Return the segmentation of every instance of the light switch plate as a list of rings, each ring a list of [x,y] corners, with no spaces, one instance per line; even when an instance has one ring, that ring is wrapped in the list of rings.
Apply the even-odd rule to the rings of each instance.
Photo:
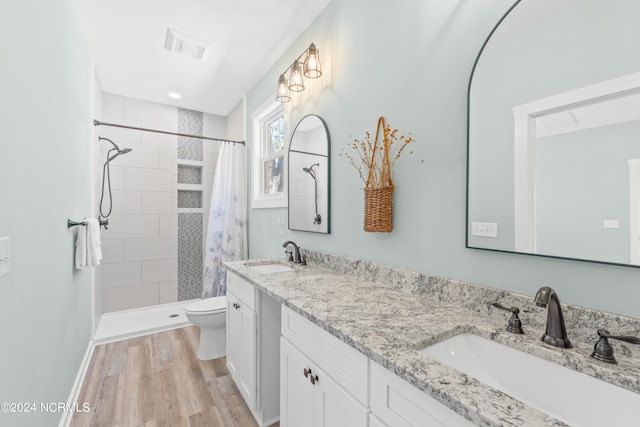
[[[497,232],[498,225],[497,223],[479,222],[472,222],[472,236],[496,238],[498,237],[498,230]]]
[[[11,256],[10,245],[10,237],[2,237],[0,240],[0,277],[5,275],[9,273],[10,269],[10,260]]]

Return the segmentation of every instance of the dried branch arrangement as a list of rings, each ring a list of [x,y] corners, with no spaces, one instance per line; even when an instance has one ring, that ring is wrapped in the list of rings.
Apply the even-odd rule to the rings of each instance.
[[[381,116],[378,120],[375,137],[372,142],[370,133],[366,131],[364,140],[355,139],[348,146],[348,151],[343,148],[340,156],[344,155],[351,165],[355,167],[360,177],[365,185],[364,190],[365,201],[364,212],[364,230],[368,232],[391,232],[393,228],[393,211],[392,206],[394,185],[392,178],[393,170],[408,145],[415,140],[410,135],[398,135],[398,129],[392,130],[390,126],[385,124],[385,119]]]
[[[344,155],[351,165],[355,167],[366,189],[383,188],[393,185],[392,173],[398,161],[408,145],[414,141],[410,133],[406,136],[402,134],[398,136],[398,129],[393,129],[385,123],[385,119],[381,116],[378,120],[375,137],[372,142],[370,132],[365,132],[365,139],[354,138],[353,142],[348,145],[349,151],[343,148],[340,156]],[[380,131],[382,131],[382,138],[380,141]]]

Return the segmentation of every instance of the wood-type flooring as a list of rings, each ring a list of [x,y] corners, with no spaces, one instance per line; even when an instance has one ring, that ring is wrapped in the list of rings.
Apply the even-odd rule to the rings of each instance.
[[[89,408],[88,412],[75,412],[71,427],[258,427],[227,369],[224,357],[208,361],[199,361],[196,356],[200,329],[194,326],[169,331],[96,346],[78,400],[78,407],[82,409],[82,404],[87,403]],[[279,427],[278,422],[270,427]]]

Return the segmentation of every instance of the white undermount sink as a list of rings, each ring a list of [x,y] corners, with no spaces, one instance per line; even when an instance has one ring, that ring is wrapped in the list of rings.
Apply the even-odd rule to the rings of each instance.
[[[640,394],[627,390],[496,342],[468,333],[463,333],[420,350],[425,354],[547,414],[568,424],[578,426],[612,426],[635,425],[640,413]]]
[[[281,272],[291,271],[294,269],[287,265],[282,264],[279,262],[276,261],[272,262],[258,262],[245,264],[248,268],[258,273],[263,274],[267,274]]]

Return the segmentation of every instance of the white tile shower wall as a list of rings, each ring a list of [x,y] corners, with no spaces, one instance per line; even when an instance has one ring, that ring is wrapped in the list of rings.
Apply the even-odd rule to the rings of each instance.
[[[103,301],[102,312],[110,312],[177,301],[177,213],[174,203],[176,189],[172,179],[176,169],[177,149],[177,136],[102,126],[97,129],[100,136],[113,140],[120,148],[132,148],[132,151],[113,160],[110,168],[113,199],[113,206],[109,229],[102,231],[103,249],[103,264],[100,268],[102,277]],[[103,97],[103,122],[113,123],[177,132],[177,108],[170,106],[105,93]],[[98,182],[102,180],[102,167],[111,144],[101,140]],[[100,200],[100,188],[98,188],[98,200]]]
[[[112,161],[110,169],[113,206],[109,229],[102,231],[103,247],[103,263],[97,272],[103,294],[102,313],[178,301],[178,240],[177,179],[178,136],[104,126],[96,129],[98,135],[112,140],[121,148],[133,148],[131,152]],[[178,108],[112,94],[102,93],[102,122],[178,132]],[[203,210],[203,229],[196,238],[204,243],[213,177],[219,143],[207,140],[202,146]],[[226,118],[202,113],[202,134],[227,139]],[[99,141],[99,156],[96,160],[97,201],[100,200],[102,168],[111,144],[105,141]],[[241,107],[235,121],[242,120]]]

